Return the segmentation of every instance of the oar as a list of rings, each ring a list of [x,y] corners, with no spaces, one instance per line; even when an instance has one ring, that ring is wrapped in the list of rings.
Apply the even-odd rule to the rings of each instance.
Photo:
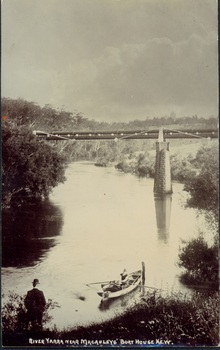
[[[97,284],[107,283],[111,281],[99,281],[101,282],[96,282],[85,284],[88,286],[92,285]]]
[[[160,290],[165,291],[162,289],[157,288],[144,285],[141,285],[141,287],[146,287],[152,289]]]

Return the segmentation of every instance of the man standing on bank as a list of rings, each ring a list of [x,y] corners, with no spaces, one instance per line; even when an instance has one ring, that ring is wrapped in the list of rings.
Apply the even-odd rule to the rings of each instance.
[[[33,289],[27,292],[27,295],[24,301],[25,306],[27,309],[27,323],[31,322],[32,328],[35,329],[42,329],[42,321],[43,313],[46,303],[46,301],[43,292],[36,287],[40,283],[38,279],[34,279],[32,283],[33,285]]]

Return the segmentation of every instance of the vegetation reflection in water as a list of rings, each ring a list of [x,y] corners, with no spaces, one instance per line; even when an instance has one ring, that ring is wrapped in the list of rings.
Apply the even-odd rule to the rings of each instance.
[[[56,245],[56,237],[60,235],[63,224],[63,219],[61,209],[48,200],[35,202],[30,205],[14,208],[13,211],[7,210],[3,212],[3,223],[2,246],[2,267],[24,267],[33,266],[36,264],[47,254],[48,250]]]

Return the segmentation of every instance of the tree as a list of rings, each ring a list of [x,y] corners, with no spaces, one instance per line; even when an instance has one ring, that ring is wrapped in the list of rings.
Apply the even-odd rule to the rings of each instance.
[[[74,111],[74,113],[66,111],[63,109],[54,109],[51,105],[47,104],[42,108],[36,103],[32,101],[28,101],[21,99],[17,99],[5,98],[3,97],[1,101],[2,103],[2,115],[5,115],[7,117],[7,121],[13,126],[24,126],[47,131],[49,132],[55,130],[69,130],[73,128],[76,129],[87,124],[87,118],[83,117],[78,111]]]
[[[3,206],[10,206],[14,201],[20,204],[28,197],[47,197],[53,187],[57,186],[59,182],[64,182],[65,178],[64,174],[65,168],[65,160],[52,149],[52,147],[42,142],[37,141],[29,129],[22,127],[12,127],[5,123],[2,128],[2,188]]]
[[[199,170],[199,174],[196,176],[191,176],[185,179],[184,184],[184,190],[190,193],[191,197],[188,202],[189,206],[196,207],[200,209],[204,209],[211,210],[217,213],[218,205],[218,148],[216,143],[210,147],[204,147],[198,151],[195,160],[191,163]]]
[[[2,98],[1,103],[2,101],[2,115],[5,115],[10,123],[15,126],[16,125],[20,126],[23,125],[27,125],[30,127],[34,126],[38,123],[41,118],[41,109],[39,105],[38,105],[34,102],[29,102],[19,98],[19,99]]]
[[[189,174],[189,176],[184,179],[184,189],[192,195],[188,201],[188,205],[200,209],[205,209],[207,214],[211,219],[209,219],[210,226],[217,227],[218,207],[218,148],[216,143],[208,147],[202,147],[197,153],[195,158],[190,161],[194,169],[198,169],[198,175]],[[187,242],[179,254],[179,266],[185,268],[186,272],[182,276],[184,281],[190,281],[196,283],[200,283],[206,281],[218,283],[218,244],[217,233],[214,234],[214,242],[210,247],[201,235]],[[216,228],[214,232],[218,232]],[[208,215],[210,212],[212,215]]]
[[[217,283],[218,279],[218,245],[216,241],[210,248],[207,243],[204,239],[202,235],[200,235],[196,238],[194,238],[185,244],[185,246],[181,250],[179,254],[179,266],[185,268],[187,272],[183,276],[185,281],[189,281],[199,283],[206,281],[213,282]]]

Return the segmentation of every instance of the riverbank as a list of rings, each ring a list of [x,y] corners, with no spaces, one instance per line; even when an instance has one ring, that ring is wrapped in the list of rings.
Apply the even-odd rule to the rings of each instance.
[[[119,347],[124,346],[128,347],[141,346],[182,346],[217,346],[219,342],[218,311],[218,292],[208,295],[200,293],[195,293],[189,297],[180,293],[174,295],[163,297],[159,294],[153,292],[144,294],[140,303],[126,310],[123,315],[119,315],[101,324],[92,324],[87,327],[80,327],[65,329],[59,332],[54,328],[35,333],[29,331],[11,332],[5,332],[3,335],[3,346],[46,346],[67,347],[96,347],[100,346],[105,347]]]

